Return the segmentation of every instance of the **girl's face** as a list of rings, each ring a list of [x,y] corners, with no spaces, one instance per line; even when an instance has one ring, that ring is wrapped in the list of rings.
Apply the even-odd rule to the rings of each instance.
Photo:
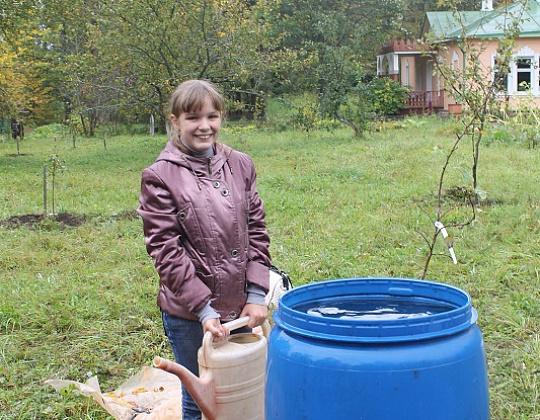
[[[222,117],[221,112],[215,109],[210,100],[206,100],[202,109],[197,112],[190,112],[182,113],[177,117],[171,114],[171,121],[173,125],[179,133],[184,144],[189,148],[197,152],[203,152],[212,147],[218,138],[222,121]]]

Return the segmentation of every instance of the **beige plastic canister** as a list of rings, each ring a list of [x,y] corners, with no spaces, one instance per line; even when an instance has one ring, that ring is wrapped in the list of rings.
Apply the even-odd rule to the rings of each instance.
[[[169,360],[157,358],[153,361],[156,366],[177,375],[186,387],[201,410],[205,420],[264,420],[265,380],[265,372],[267,349],[267,340],[270,330],[270,325],[266,321],[262,328],[263,335],[252,333],[242,333],[231,335],[221,343],[213,343],[213,336],[209,331],[205,334],[202,344],[198,352],[199,379],[183,366]],[[224,324],[230,331],[246,326],[250,317],[244,317]]]

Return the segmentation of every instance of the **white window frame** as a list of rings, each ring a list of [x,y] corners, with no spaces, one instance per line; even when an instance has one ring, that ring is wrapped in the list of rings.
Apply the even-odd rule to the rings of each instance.
[[[451,67],[452,71],[458,70],[461,69],[460,66],[460,61],[459,56],[456,51],[454,51],[452,57]]]
[[[510,68],[509,72],[506,77],[507,78],[506,83],[506,89],[505,91],[501,90],[498,90],[496,94],[499,96],[506,96],[510,94],[510,84],[512,64],[510,64]],[[493,54],[491,57],[491,78],[492,84],[495,79],[496,73],[495,69],[496,63],[498,56],[497,54]]]
[[[528,46],[524,46],[513,55],[510,65],[510,71],[508,75],[507,88],[507,95],[522,96],[532,95],[536,97],[540,96],[540,87],[539,85],[540,81],[538,67],[539,69],[539,64],[540,54],[538,54]],[[530,71],[531,75],[530,79],[531,83],[531,89],[527,91],[518,91],[518,73]],[[531,59],[531,69],[520,71],[517,67],[517,61],[520,59]],[[495,53],[492,57],[492,68],[493,70],[496,58]]]
[[[516,73],[516,77],[515,84],[516,94],[521,95],[529,94],[531,91],[534,95],[534,79],[535,81],[534,74],[534,70],[535,56],[520,56],[515,58],[514,63]],[[520,90],[521,88],[519,85],[520,74],[529,74],[528,80],[529,78],[530,89],[524,90]],[[519,68],[518,62],[524,60],[530,61],[529,68]]]

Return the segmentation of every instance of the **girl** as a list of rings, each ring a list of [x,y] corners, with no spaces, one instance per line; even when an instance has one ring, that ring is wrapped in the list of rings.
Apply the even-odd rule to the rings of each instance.
[[[156,304],[161,308],[163,325],[176,361],[198,375],[197,351],[201,344],[204,332],[211,331],[215,340],[223,340],[229,333],[222,323],[243,316],[249,316],[248,329],[262,324],[268,315],[264,297],[268,290],[270,258],[264,208],[256,188],[256,174],[253,162],[248,156],[217,142],[225,108],[223,97],[212,83],[199,80],[183,82],[173,93],[170,103],[170,116],[172,128],[169,142],[154,163],[143,171],[139,213],[142,217],[146,246],[161,280]],[[199,420],[202,414],[187,391],[183,386],[183,420]]]

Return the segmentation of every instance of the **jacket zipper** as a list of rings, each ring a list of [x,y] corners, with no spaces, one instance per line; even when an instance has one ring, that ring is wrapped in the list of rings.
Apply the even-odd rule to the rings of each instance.
[[[208,163],[208,167],[209,175],[211,176],[212,174],[211,159],[212,158],[208,158],[207,163]]]

